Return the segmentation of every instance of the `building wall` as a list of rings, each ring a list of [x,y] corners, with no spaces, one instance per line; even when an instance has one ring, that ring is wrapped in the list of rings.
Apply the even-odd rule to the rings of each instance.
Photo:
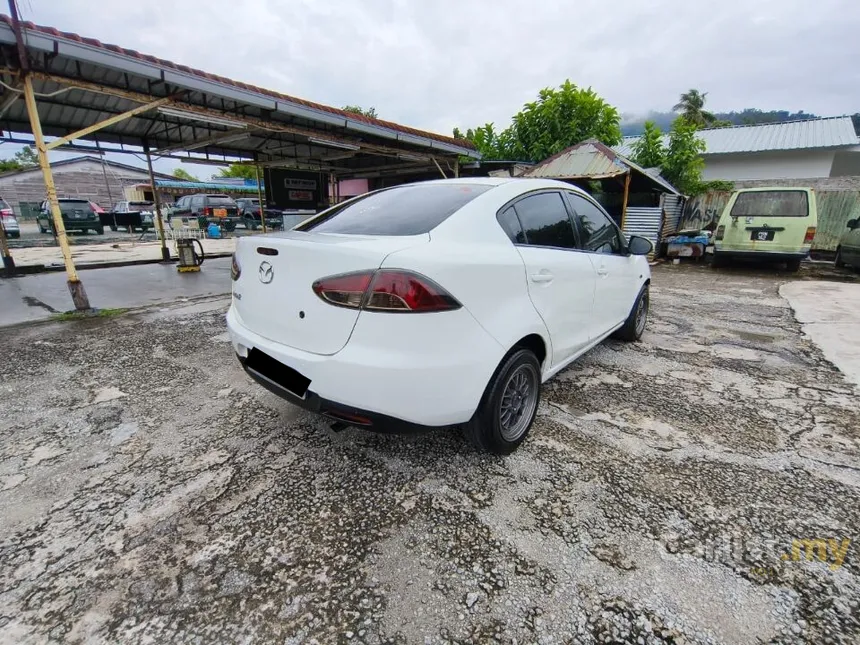
[[[124,199],[124,188],[148,180],[146,171],[137,172],[124,169],[118,169],[107,166],[107,183],[100,163],[96,161],[79,163],[56,167],[53,172],[54,180],[59,197],[72,197],[88,199],[108,209],[116,202]],[[39,202],[45,199],[46,192],[41,172],[37,169],[0,177],[0,196],[12,206],[16,213],[20,215],[19,202]]]
[[[704,156],[705,164],[703,175],[705,180],[767,180],[830,177],[835,155],[834,150],[788,150],[763,153],[745,153]]]

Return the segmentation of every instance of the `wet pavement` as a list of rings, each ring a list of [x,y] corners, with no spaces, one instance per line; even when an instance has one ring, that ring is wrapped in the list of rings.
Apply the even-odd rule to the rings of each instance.
[[[771,272],[716,272],[705,267],[666,265],[654,270],[650,324],[641,343],[605,342],[548,383],[531,436],[515,454],[503,459],[475,453],[454,431],[391,437],[355,430],[332,433],[324,421],[290,406],[248,380],[233,358],[224,327],[225,298],[205,299],[115,318],[28,326],[4,331],[0,442],[0,643],[45,642],[514,643],[856,643],[860,638],[860,503],[860,394],[802,331],[779,288],[786,276]]]
[[[178,273],[175,264],[155,263],[124,267],[101,268],[79,272],[92,306],[99,309],[118,308],[134,308],[181,299],[226,294],[230,293],[230,258],[211,258],[205,261],[199,273]],[[74,309],[67,285],[65,272],[55,271],[0,280],[0,327],[48,319],[55,314]]]

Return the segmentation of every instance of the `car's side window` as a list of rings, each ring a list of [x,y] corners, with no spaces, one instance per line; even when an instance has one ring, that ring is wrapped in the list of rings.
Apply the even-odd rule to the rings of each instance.
[[[569,192],[566,195],[579,229],[582,249],[589,251],[608,254],[621,254],[625,252],[625,247],[619,229],[607,214],[594,203],[580,195]]]
[[[502,228],[514,244],[526,244],[525,236],[513,206],[510,206],[499,213],[497,218]]]
[[[576,249],[576,243],[572,225],[560,193],[556,192],[547,192],[528,196],[516,202],[514,207],[525,237],[525,243],[532,246],[540,246],[570,249]]]

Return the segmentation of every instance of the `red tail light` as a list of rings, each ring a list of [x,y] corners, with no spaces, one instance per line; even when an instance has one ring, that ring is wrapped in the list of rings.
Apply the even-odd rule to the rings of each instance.
[[[205,217],[206,216],[211,216],[213,212],[213,209],[210,207],[204,207],[203,212]]]
[[[719,241],[723,240],[724,235],[725,231],[725,226],[723,225],[719,225],[716,230],[715,235],[715,240]]]
[[[461,306],[457,300],[441,287],[430,279],[410,271],[385,269],[374,272],[370,271],[338,275],[320,279],[312,285],[314,292],[325,301],[334,305],[366,310],[405,313],[424,313],[454,310]]]
[[[816,227],[808,227],[804,239],[804,244],[811,244],[814,238],[816,231]]]

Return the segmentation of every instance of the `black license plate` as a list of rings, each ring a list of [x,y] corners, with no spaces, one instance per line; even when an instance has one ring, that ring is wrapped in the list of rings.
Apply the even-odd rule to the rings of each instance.
[[[312,381],[294,369],[282,363],[265,353],[253,347],[249,352],[244,365],[298,397],[303,398],[311,382]]]
[[[775,231],[771,230],[760,230],[756,231],[752,231],[751,236],[751,241],[773,241],[775,236]]]

